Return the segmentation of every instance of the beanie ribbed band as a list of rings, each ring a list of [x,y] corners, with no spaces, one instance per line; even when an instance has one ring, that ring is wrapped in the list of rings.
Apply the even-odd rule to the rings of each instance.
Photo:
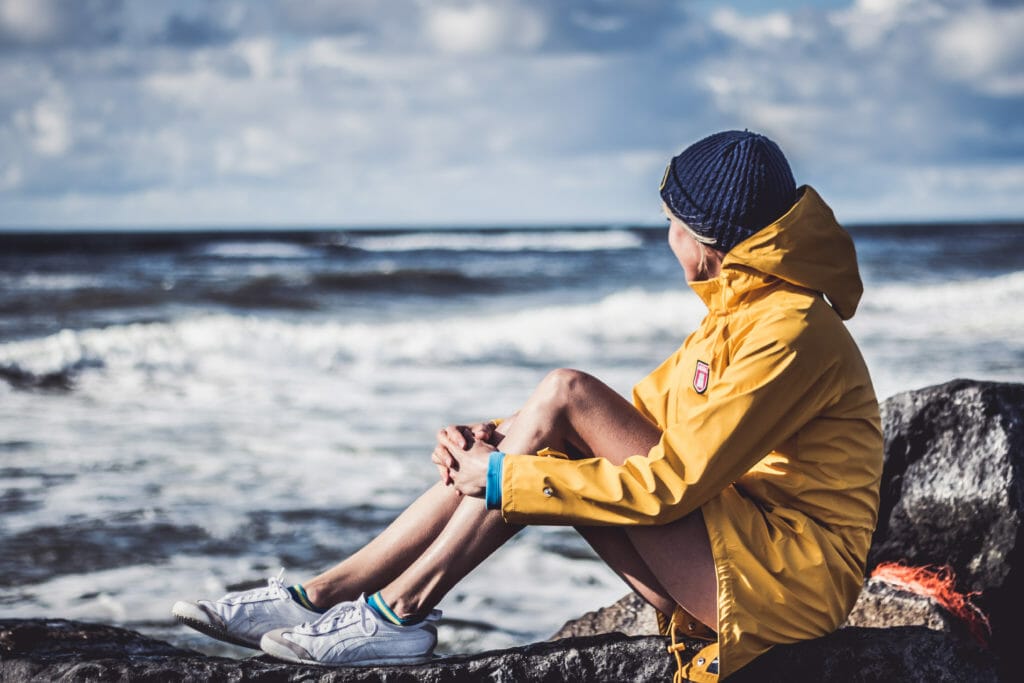
[[[791,208],[796,200],[796,185],[788,163],[778,146],[765,136],[747,131],[725,131],[705,138],[693,144],[669,162],[662,180],[661,195],[668,208],[698,234],[715,240],[714,248],[725,252],[779,218]]]

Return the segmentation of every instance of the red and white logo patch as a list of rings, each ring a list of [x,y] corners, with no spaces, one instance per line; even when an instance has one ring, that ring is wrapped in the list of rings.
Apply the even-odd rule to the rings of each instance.
[[[710,367],[708,363],[699,360],[697,361],[693,380],[693,386],[697,393],[702,394],[705,392],[708,387],[710,371]]]

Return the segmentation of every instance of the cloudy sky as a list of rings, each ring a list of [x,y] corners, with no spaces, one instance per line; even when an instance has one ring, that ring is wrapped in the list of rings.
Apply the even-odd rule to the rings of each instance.
[[[789,155],[798,182],[816,186],[846,222],[1024,217],[1024,2],[1006,0],[651,1],[647,0],[262,0],[0,0],[0,227],[130,226],[429,225],[659,222],[657,188],[666,160],[694,140],[721,129],[748,128],[773,137]]]

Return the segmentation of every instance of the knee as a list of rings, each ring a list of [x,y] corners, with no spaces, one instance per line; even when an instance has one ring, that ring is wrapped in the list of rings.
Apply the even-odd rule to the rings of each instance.
[[[591,380],[590,376],[580,371],[567,368],[561,368],[552,371],[544,378],[538,388],[537,394],[540,401],[551,407],[558,408],[572,404],[581,394],[585,393],[586,384]]]

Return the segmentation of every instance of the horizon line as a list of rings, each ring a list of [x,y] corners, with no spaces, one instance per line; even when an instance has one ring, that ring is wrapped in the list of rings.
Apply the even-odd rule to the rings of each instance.
[[[145,233],[160,234],[183,233],[232,233],[255,232],[276,233],[353,232],[440,232],[465,230],[505,232],[553,229],[566,230],[660,229],[665,226],[660,222],[645,223],[616,221],[567,223],[538,221],[515,223],[475,223],[465,222],[400,224],[371,223],[350,225],[321,223],[263,224],[253,223],[113,225],[38,225],[34,226],[0,225],[0,235],[134,234]],[[839,224],[845,228],[856,229],[860,228],[939,227],[975,226],[979,225],[1024,226],[1024,216],[1016,218],[983,218],[880,220],[851,221]]]

